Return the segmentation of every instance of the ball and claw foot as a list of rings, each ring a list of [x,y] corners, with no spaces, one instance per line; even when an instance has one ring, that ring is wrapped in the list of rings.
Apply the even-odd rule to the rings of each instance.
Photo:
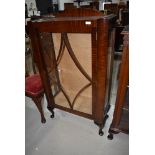
[[[109,115],[106,115],[105,117],[106,119],[109,118]]]
[[[54,118],[54,111],[52,111],[52,115],[49,117]]]
[[[46,119],[42,119],[41,121],[43,124],[46,123]]]
[[[54,118],[54,112],[52,107],[48,106],[47,105],[47,109],[53,114],[49,117]]]
[[[110,141],[111,140],[113,139],[113,134],[110,133],[107,137]]]
[[[99,129],[99,135],[102,136],[104,135],[104,131],[103,133],[102,129]]]

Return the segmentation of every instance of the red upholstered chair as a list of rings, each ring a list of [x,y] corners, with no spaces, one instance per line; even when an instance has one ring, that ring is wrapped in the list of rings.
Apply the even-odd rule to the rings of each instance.
[[[25,82],[25,94],[26,96],[31,98],[34,102],[36,106],[40,113],[41,117],[41,122],[44,123],[46,122],[46,120],[44,116],[42,105],[42,101],[44,96],[44,90],[41,79],[39,74],[36,73],[35,65],[33,61],[33,56],[32,51],[29,45],[29,41],[27,41],[26,44],[26,56],[30,56],[31,57],[31,61],[28,62],[32,62],[32,64],[30,63],[28,64],[26,60],[28,59],[25,59],[26,63],[25,64],[26,68],[25,69],[26,73],[25,77],[26,75]],[[31,67],[33,71],[33,75],[31,74],[29,74],[28,67],[28,66],[32,66]],[[28,47],[30,48],[27,48]]]
[[[41,122],[44,123],[46,122],[46,120],[44,116],[42,105],[42,100],[44,96],[44,91],[40,76],[39,74],[36,74],[26,77],[25,82],[25,95],[31,98],[32,98],[32,99],[37,107],[41,115]]]

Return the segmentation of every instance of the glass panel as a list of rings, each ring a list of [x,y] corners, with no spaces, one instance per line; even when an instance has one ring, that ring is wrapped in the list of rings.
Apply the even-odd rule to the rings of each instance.
[[[54,95],[58,93],[59,92],[59,88],[57,84],[58,83],[57,72],[55,67],[56,63],[55,56],[53,48],[52,35],[51,33],[40,33],[40,39],[42,48],[42,52],[43,56],[47,71],[51,87],[53,94]]]
[[[90,69],[92,68],[91,63],[91,35],[89,34],[63,34],[62,40],[64,41],[63,44],[60,40],[61,40],[61,34],[60,34],[54,33],[56,34],[53,34],[54,45],[56,58],[57,58],[58,70],[60,81],[61,86],[63,90],[61,91],[64,93],[59,93],[55,98],[55,103],[68,108],[69,107],[72,109],[83,112],[91,114],[92,112],[92,88],[90,83],[91,79],[92,70]],[[67,106],[66,101],[69,100],[69,102]],[[63,95],[68,97],[62,97]],[[62,47],[60,44],[62,43]],[[65,48],[63,46],[64,44]],[[59,49],[61,48],[62,50]]]
[[[112,30],[113,31],[109,31],[109,43],[108,48],[107,63],[107,75],[106,90],[106,97],[105,102],[106,100],[105,104],[106,102],[105,106],[105,110],[107,110],[107,104],[111,104],[109,103],[111,92],[112,80],[113,64],[113,60],[114,56],[113,58],[114,51],[113,44],[114,46],[113,41],[114,41],[113,39],[114,31]]]

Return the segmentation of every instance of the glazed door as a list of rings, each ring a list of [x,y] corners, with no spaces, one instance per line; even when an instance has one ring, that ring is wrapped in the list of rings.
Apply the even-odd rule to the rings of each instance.
[[[43,57],[45,66],[49,81],[52,93],[54,97],[56,107],[64,109],[69,109],[74,112],[79,112],[87,114],[91,116],[92,114],[92,51],[91,38],[91,34],[63,33],[50,33],[44,32],[39,34],[39,38]]]

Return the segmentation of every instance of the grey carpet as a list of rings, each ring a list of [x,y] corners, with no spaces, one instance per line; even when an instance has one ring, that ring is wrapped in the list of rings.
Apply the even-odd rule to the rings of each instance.
[[[104,129],[104,136],[98,136],[98,128],[93,122],[93,121],[88,119],[71,114],[57,109],[55,109],[55,118],[53,119],[50,118],[50,113],[45,110],[45,114],[47,121],[45,124],[41,124],[39,112],[38,112],[30,99],[26,97],[26,108],[25,112],[26,116],[25,125],[26,130],[25,134],[26,143],[25,147],[26,155],[128,155],[129,149],[129,136],[125,134],[121,133],[117,135],[115,135],[113,140],[108,140],[107,138],[109,125],[111,123],[114,106],[113,105],[109,113],[109,117]],[[46,107],[46,100],[45,105]]]

